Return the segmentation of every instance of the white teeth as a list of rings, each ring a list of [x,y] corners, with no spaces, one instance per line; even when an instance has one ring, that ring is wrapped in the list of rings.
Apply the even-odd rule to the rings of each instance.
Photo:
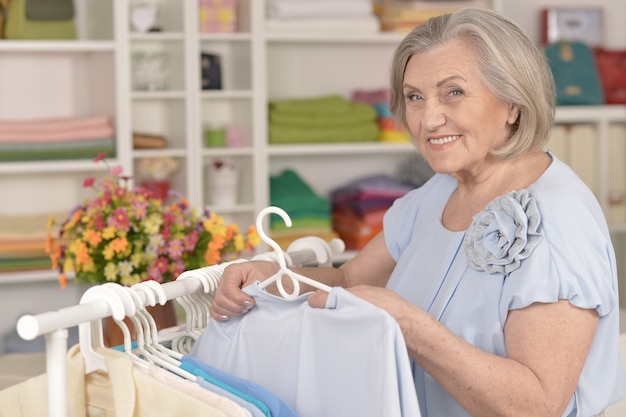
[[[449,143],[459,138],[461,136],[459,135],[452,135],[454,136],[449,136],[441,138],[435,139],[429,139],[429,142],[433,144],[442,144]]]

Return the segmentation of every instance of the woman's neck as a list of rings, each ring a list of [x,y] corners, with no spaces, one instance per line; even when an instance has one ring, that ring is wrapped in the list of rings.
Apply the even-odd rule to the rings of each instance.
[[[471,223],[473,216],[480,212],[494,199],[511,191],[527,188],[536,181],[550,165],[551,159],[546,153],[537,151],[525,154],[512,160],[502,161],[493,164],[479,175],[473,176],[466,175],[457,177],[458,183],[457,188],[453,193],[447,203],[442,216],[443,226],[452,231],[459,231],[466,230]]]

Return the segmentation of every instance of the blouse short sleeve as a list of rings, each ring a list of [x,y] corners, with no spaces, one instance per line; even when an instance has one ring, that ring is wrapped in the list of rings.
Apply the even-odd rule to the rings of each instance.
[[[557,187],[553,187],[548,180],[548,184],[539,183],[528,189],[536,200],[541,217],[541,232],[543,239],[528,258],[523,261],[521,267],[506,278],[503,290],[501,313],[514,309],[521,309],[535,302],[554,302],[560,299],[567,299],[575,306],[587,309],[596,309],[601,318],[618,305],[617,277],[615,257],[608,230],[602,211],[592,194],[584,187],[578,187],[575,181],[571,187],[563,187],[563,182]]]

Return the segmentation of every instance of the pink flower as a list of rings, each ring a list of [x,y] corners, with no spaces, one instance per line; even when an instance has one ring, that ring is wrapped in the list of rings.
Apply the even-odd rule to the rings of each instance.
[[[148,204],[144,202],[135,202],[133,205],[134,212],[135,216],[135,218],[140,219],[142,219],[146,217]]]
[[[121,165],[118,165],[111,167],[109,171],[111,175],[118,177],[123,171],[123,167]]]
[[[103,214],[101,213],[96,213],[94,217],[94,225],[96,229],[97,230],[101,230],[105,228],[105,223],[103,220]]]
[[[163,279],[161,274],[156,263],[154,263],[148,266],[146,271],[148,276],[148,279],[151,279],[160,283]]]
[[[182,255],[183,250],[183,246],[181,240],[179,239],[175,239],[171,241],[170,242],[168,248],[168,255],[172,258],[179,259]]]
[[[155,260],[154,264],[159,272],[162,274],[166,273],[169,267],[169,263],[167,259],[164,257],[159,257]]]
[[[83,185],[84,188],[91,187],[93,186],[95,182],[95,178],[93,177],[89,177],[84,180]]]
[[[194,230],[189,233],[184,237],[183,242],[184,250],[190,252],[194,250],[198,241],[199,237],[199,233],[198,230]]]
[[[113,215],[107,219],[107,225],[113,227],[120,229],[122,231],[128,231],[130,227],[130,221],[125,207],[121,207],[114,210]]]
[[[181,259],[179,259],[172,262],[172,273],[174,277],[176,277],[186,270],[186,266],[184,261]]]
[[[106,152],[101,152],[92,160],[95,162],[97,162],[105,160],[107,155]]]

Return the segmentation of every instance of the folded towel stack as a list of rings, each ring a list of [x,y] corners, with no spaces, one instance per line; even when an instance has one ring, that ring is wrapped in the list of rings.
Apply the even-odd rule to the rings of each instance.
[[[270,235],[283,249],[287,248],[291,242],[299,238],[307,236],[317,236],[328,241],[338,236],[332,231],[331,210],[330,201],[314,192],[310,186],[292,169],[287,169],[280,174],[270,177],[270,204],[281,208],[286,211],[292,221],[292,227],[287,227],[282,218],[273,214],[270,219]]]
[[[490,3],[488,0],[424,0],[377,0],[374,7],[375,13],[380,20],[381,31],[404,32],[409,32],[416,26],[423,23],[427,20],[432,17],[454,12],[456,10],[463,7],[489,7]]]
[[[410,141],[410,136],[404,127],[396,121],[390,110],[390,94],[389,89],[381,89],[377,90],[355,90],[352,94],[352,100],[368,104],[374,108],[377,114],[377,119],[380,130],[379,140],[385,142],[396,142],[405,143]]]
[[[16,215],[0,214],[0,272],[4,272],[41,269],[49,269],[51,266],[51,262],[45,250],[46,246],[46,223],[51,213],[46,214]],[[54,218],[64,218],[68,213],[60,213]]]
[[[357,142],[364,142],[377,141],[379,134],[376,111],[368,104],[347,100],[337,94],[318,98],[287,100],[276,100],[269,103],[269,142],[275,144],[298,143]]]
[[[105,152],[110,156],[115,156],[115,132],[111,120],[107,117],[99,116],[80,118],[58,118],[11,120],[0,120],[0,161],[50,160],[73,159],[89,159],[101,152]]]
[[[266,29],[271,32],[313,32],[326,33],[330,32],[339,33],[375,33],[379,31],[379,22],[375,15],[372,0],[266,0]]]
[[[339,235],[349,250],[360,250],[375,236],[383,229],[383,216],[396,199],[404,195],[414,187],[399,182],[387,175],[382,174],[360,178],[332,191],[331,195],[333,228]]]

